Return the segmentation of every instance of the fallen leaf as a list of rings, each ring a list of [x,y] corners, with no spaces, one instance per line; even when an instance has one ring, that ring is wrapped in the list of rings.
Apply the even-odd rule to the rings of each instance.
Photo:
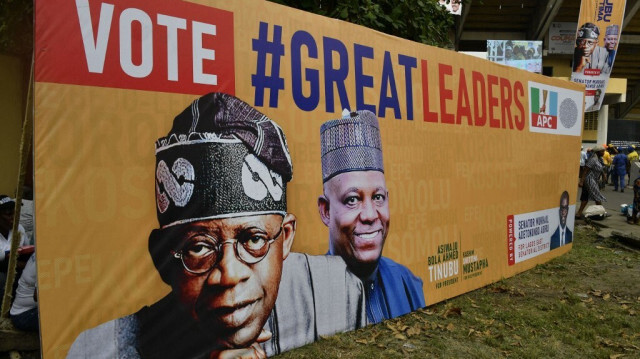
[[[611,359],[616,359],[624,356],[624,354],[613,354],[608,357]]]
[[[600,290],[592,290],[594,291],[590,291],[589,293],[595,296],[599,296],[598,297],[602,296],[602,294]]]
[[[629,311],[629,315],[636,315],[636,311],[632,309],[630,310]]]
[[[475,330],[471,328],[470,330],[469,328],[468,336],[469,336],[475,332]]]
[[[456,314],[456,315],[460,316],[462,315],[461,308],[457,307],[454,307],[447,309],[443,315],[444,318],[447,318],[448,316]]]
[[[516,335],[514,335],[514,339],[519,340],[523,339],[519,336],[517,335]]]
[[[435,311],[431,310],[424,309],[420,309],[420,311],[421,311],[428,315],[432,315],[435,314]],[[640,301],[640,298],[639,299]]]
[[[602,297],[603,300],[609,300],[610,298],[610,294],[606,293],[608,294],[604,294]]]
[[[479,306],[474,303],[473,304],[472,302],[471,307],[476,308],[481,308]]]
[[[598,249],[608,249],[606,247],[598,246],[595,247]]]
[[[365,339],[357,339],[359,340],[355,340],[355,342],[361,344],[366,344],[364,345],[368,344],[368,341]]]
[[[404,334],[398,333],[394,335],[394,337],[401,340],[405,340],[407,339],[406,336],[402,335]]]
[[[406,333],[408,336],[419,335],[421,333],[421,329],[419,328],[414,327],[410,327],[407,331]]]
[[[449,323],[446,328],[449,331],[454,331],[455,327],[453,323]]]
[[[398,329],[390,323],[386,323],[386,326],[391,330],[394,332],[398,332]]]
[[[407,330],[409,327],[406,325],[400,325],[402,326],[398,327],[399,331],[403,332]]]
[[[621,308],[626,310],[627,308],[628,310],[629,306],[625,304],[623,304],[622,303]]]

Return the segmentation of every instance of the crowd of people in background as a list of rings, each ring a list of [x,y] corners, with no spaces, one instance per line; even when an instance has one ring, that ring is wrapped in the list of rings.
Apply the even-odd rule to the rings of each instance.
[[[588,149],[581,148],[580,160],[579,185],[582,189],[580,209],[576,212],[576,218],[581,218],[588,201],[594,201],[597,205],[601,205],[602,201],[606,201],[606,197],[602,193],[608,184],[614,187],[613,191],[624,193],[626,188],[633,188],[632,214],[627,221],[632,224],[638,224],[639,220],[638,215],[640,208],[640,176],[631,182],[632,168],[639,165],[639,155],[635,146],[617,146],[610,145],[598,145]]]
[[[12,295],[13,301],[9,313],[12,322],[17,329],[38,332],[38,313],[36,279],[35,246],[33,212],[33,196],[30,188],[24,188],[23,195],[17,229],[20,235],[17,251],[16,275],[12,289]],[[0,298],[4,297],[8,273],[12,239],[14,235],[13,230],[13,224],[15,216],[15,199],[7,195],[0,195]]]

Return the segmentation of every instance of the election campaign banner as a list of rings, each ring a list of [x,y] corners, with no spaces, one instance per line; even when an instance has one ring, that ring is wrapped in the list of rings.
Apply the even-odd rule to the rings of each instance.
[[[389,319],[519,273],[571,250],[578,170],[574,155],[580,147],[584,108],[584,85],[552,78],[383,34],[367,28],[263,1],[48,0],[35,3],[35,113],[34,132],[38,282],[43,358],[142,357],[198,358],[241,355],[247,353],[274,355],[329,335]]]
[[[575,37],[576,35],[575,30],[577,26],[575,22],[552,22],[549,28],[548,37],[548,54],[572,54],[575,46]]]
[[[598,111],[601,106],[613,66],[622,28],[626,0],[581,0],[580,13],[573,56],[571,81],[585,84],[586,88],[585,93],[585,111]]]
[[[542,73],[542,41],[499,40],[487,40],[487,59],[494,62],[521,69],[531,72]]]

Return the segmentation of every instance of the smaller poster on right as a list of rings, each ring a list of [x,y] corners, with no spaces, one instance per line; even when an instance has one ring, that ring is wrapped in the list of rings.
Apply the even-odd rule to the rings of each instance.
[[[608,82],[613,66],[622,28],[626,0],[582,0],[581,5],[573,55],[571,81],[585,84],[585,112],[597,111],[600,109]]]

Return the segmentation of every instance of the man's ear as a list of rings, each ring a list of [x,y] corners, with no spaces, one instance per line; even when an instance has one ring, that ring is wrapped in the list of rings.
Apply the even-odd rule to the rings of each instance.
[[[318,203],[318,210],[322,221],[327,227],[329,226],[330,214],[330,203],[328,199],[327,199],[325,195],[322,195],[318,197],[317,205]]]
[[[289,254],[294,240],[296,229],[297,224],[295,215],[288,213],[284,218],[282,223],[283,241],[283,261],[287,258]]]

